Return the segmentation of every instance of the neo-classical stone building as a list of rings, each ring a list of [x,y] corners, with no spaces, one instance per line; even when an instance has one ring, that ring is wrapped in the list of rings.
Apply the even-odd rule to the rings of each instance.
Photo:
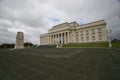
[[[40,45],[55,45],[59,43],[60,44],[76,43],[81,43],[96,42],[103,42],[107,41],[106,25],[106,22],[103,20],[99,20],[101,21],[97,21],[86,24],[80,25],[78,23],[74,22],[68,23],[68,22],[54,26],[49,30],[48,29],[48,33],[45,34],[41,34],[40,37]]]

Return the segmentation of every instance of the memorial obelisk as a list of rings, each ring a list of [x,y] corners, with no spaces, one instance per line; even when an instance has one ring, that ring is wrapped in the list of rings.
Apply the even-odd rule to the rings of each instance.
[[[15,49],[23,49],[24,47],[24,33],[22,32],[17,32],[16,40]]]

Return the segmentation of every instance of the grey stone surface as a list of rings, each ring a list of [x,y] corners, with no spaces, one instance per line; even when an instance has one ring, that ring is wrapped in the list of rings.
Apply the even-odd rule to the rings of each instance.
[[[23,49],[24,47],[24,33],[22,32],[17,32],[16,40],[15,49]]]

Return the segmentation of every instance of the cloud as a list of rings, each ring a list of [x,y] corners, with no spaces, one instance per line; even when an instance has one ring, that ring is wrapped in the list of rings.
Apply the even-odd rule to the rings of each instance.
[[[37,44],[39,44],[39,37],[41,33],[46,33],[52,26],[65,22],[69,22],[76,21],[80,24],[83,24],[99,20],[104,19],[106,20],[107,24],[107,28],[111,28],[113,31],[113,35],[117,35],[119,34],[120,26],[120,18],[117,16],[120,15],[120,1],[118,0],[90,0],[92,1],[84,0],[1,0],[0,3],[0,43],[14,43],[17,31],[23,31],[24,33],[25,38],[25,42],[29,41],[30,42]]]
[[[77,23],[81,25],[84,24],[85,24],[85,22],[83,18],[81,18],[77,20]]]
[[[60,19],[58,18],[47,17],[48,20],[54,23],[59,22],[60,22]]]

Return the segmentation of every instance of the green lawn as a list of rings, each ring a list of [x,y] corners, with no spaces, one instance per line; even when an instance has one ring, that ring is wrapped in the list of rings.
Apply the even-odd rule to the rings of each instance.
[[[0,51],[0,80],[120,80],[120,52],[117,50],[109,48],[91,48],[87,49],[81,48],[30,48],[32,49],[10,50],[4,50]]]
[[[62,46],[65,47],[109,47],[109,43],[107,42],[96,42],[92,43],[72,43],[64,45]],[[120,42],[112,42],[112,47],[116,47],[120,48]]]
[[[72,43],[64,45],[64,47],[108,47],[109,46],[108,42],[95,42],[97,43],[93,42],[95,43]]]
[[[120,48],[120,42],[112,42],[112,46],[115,47]]]

